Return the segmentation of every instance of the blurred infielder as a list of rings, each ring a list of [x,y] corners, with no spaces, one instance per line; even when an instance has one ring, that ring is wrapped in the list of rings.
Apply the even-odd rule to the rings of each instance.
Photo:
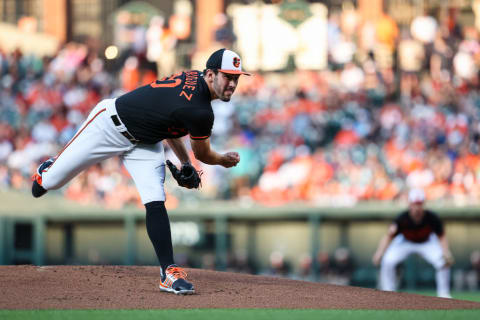
[[[164,204],[165,159],[163,146],[161,141],[165,139],[183,165],[180,170],[167,160],[167,165],[180,186],[196,189],[200,183],[200,177],[192,165],[181,137],[189,134],[192,149],[196,158],[201,162],[212,165],[221,165],[227,168],[237,165],[240,160],[238,153],[234,152],[219,154],[211,149],[209,140],[214,120],[211,100],[218,99],[229,101],[236,88],[241,74],[249,74],[242,71],[240,57],[231,50],[222,49],[213,53],[208,60],[203,73],[195,70],[179,73],[138,88],[115,99],[105,99],[95,106],[77,133],[57,156],[46,161],[40,165],[33,177],[32,193],[34,197],[40,197],[50,190],[60,188],[82,171],[94,164],[114,156],[120,156],[126,168],[134,180],[142,201],[146,208],[146,227],[160,264],[161,279],[159,286],[161,290],[178,294],[194,294],[194,286],[186,280],[186,272],[174,263],[169,220]]]
[[[409,209],[398,216],[389,228],[388,232],[381,240],[372,260],[375,265],[381,264],[380,271],[380,289],[388,291],[396,291],[396,266],[403,261],[411,254],[417,254],[421,256],[435,268],[436,272],[437,295],[440,297],[451,298],[449,285],[450,279],[450,267],[453,263],[453,258],[450,251],[442,222],[436,214],[423,208],[425,197],[424,192],[419,189],[412,189],[409,193],[408,197],[409,203]]]

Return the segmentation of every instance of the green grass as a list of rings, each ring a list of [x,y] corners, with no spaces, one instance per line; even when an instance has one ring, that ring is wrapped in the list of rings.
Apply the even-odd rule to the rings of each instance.
[[[344,319],[349,320],[396,320],[411,319],[434,320],[459,320],[480,319],[480,310],[447,310],[416,311],[402,310],[398,311],[392,310],[291,310],[269,309],[185,309],[181,310],[0,310],[0,320],[16,319],[55,320],[76,320],[85,319],[92,320],[101,319],[128,320],[132,319],[139,320],[153,319],[182,320],[246,320],[250,319],[259,320],[293,320],[297,319],[306,320],[340,320]],[[480,292],[453,292],[452,296],[456,299],[480,302]],[[435,291],[416,291],[412,293],[430,296],[435,296]]]
[[[400,311],[372,310],[292,310],[270,309],[192,309],[188,310],[42,310],[38,311],[16,310],[0,310],[0,319],[4,320],[17,319],[54,320],[77,320],[81,319],[96,320],[112,319],[117,320],[144,320],[148,319],[189,320],[245,320],[249,319],[262,320],[272,319],[277,320],[307,320],[311,319],[332,320],[346,319],[351,320],[398,320],[403,319],[442,320],[457,320],[480,319],[480,310],[454,310],[412,311],[404,310]]]

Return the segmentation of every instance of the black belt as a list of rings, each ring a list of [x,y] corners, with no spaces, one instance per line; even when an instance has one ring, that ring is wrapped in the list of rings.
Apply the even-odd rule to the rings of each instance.
[[[120,131],[120,133],[132,143],[135,144],[141,141],[138,140],[126,130],[124,131]],[[120,121],[120,120],[117,115],[112,115],[111,118],[115,126],[121,126],[122,124]]]

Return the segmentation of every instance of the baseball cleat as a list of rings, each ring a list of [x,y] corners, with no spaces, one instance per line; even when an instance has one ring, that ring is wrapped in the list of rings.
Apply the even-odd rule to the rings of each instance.
[[[194,286],[190,282],[186,281],[187,273],[181,268],[174,264],[168,267],[164,273],[161,267],[160,269],[161,273],[161,278],[159,286],[160,290],[166,292],[174,293],[178,295],[187,295],[195,293]]]
[[[49,167],[53,164],[54,160],[54,158],[50,158],[44,162],[38,167],[36,172],[35,173],[32,177],[33,182],[32,187],[32,193],[33,197],[37,198],[43,196],[46,192],[47,194],[47,190],[42,187],[42,173]]]

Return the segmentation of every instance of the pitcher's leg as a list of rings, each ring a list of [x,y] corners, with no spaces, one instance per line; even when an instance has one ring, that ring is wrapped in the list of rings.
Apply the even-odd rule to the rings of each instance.
[[[158,260],[164,271],[170,264],[173,264],[173,253],[171,239],[169,219],[164,205],[165,197],[164,187],[165,173],[163,144],[159,143],[155,145],[138,145],[132,150],[123,155],[123,163],[134,181],[142,201],[146,208],[146,222],[147,232],[155,250]]]
[[[146,226],[148,235],[155,250],[161,269],[161,277],[159,286],[160,290],[177,294],[191,294],[195,292],[193,284],[186,280],[186,272],[181,268],[174,264],[173,250],[171,237],[170,224],[167,212],[164,205],[165,195],[164,189],[165,171],[165,162],[163,148],[163,144],[159,143],[155,145],[139,145],[129,152],[125,153],[123,157],[125,166],[129,172],[136,185],[137,189],[146,208]]]
[[[157,256],[159,263],[163,270],[166,270],[168,266],[174,264],[173,249],[172,245],[170,225],[168,215],[163,201],[153,201],[145,204],[146,210],[146,225],[147,233],[151,241]]]
[[[32,189],[32,194],[36,197],[40,196],[50,189],[57,189],[61,187],[83,170],[94,164],[110,157],[122,154],[132,149],[134,145],[117,131],[115,125],[107,115],[106,110],[114,105],[115,99],[104,99],[93,108],[88,117],[76,134],[70,141],[48,166],[43,166],[41,172],[36,174],[35,180]],[[34,188],[36,183],[38,188]],[[38,192],[40,188],[42,192]]]
[[[165,197],[164,187],[165,173],[163,144],[159,143],[155,145],[138,145],[132,150],[123,155],[123,163],[134,181],[142,201],[146,208],[146,222],[147,232],[157,255],[160,265],[164,270],[171,264],[173,264],[173,253],[171,239],[169,219],[164,205]]]
[[[160,265],[160,273],[161,277],[159,285],[160,290],[177,294],[192,294],[195,292],[193,284],[186,280],[187,275],[184,269],[174,264],[173,250],[171,237],[170,224],[167,212],[164,205],[165,197],[164,187],[165,173],[165,161],[163,147],[161,142],[154,145],[145,145],[139,144],[132,150],[123,155],[124,164],[132,177],[142,200],[146,208],[146,222],[147,232],[154,248]]]
[[[144,204],[154,201],[165,201],[164,180],[165,182],[165,163],[163,146],[161,142],[154,145],[147,145],[139,144],[132,150],[123,155],[123,163],[130,174],[140,195],[143,204]]]
[[[54,160],[52,165],[42,172],[42,187],[47,190],[58,189],[64,185],[80,172],[91,165],[108,157],[108,155],[102,155],[96,152],[96,147],[100,145],[103,138],[102,129],[94,123],[97,119],[106,110],[97,107],[92,111],[91,115],[80,129]]]

